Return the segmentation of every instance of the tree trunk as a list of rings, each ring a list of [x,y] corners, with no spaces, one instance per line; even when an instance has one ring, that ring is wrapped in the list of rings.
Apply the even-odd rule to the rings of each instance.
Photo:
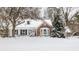
[[[13,24],[12,35],[12,37],[15,37],[15,24]]]

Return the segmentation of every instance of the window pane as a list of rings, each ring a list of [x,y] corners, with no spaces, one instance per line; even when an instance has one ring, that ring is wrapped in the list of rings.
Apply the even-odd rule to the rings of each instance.
[[[27,35],[27,30],[21,30],[20,34],[21,32],[21,35]]]
[[[25,34],[27,35],[27,30],[25,30]]]
[[[27,21],[27,24],[30,24],[30,21]]]
[[[44,34],[47,34],[47,32],[45,28],[44,30]]]
[[[18,30],[15,30],[15,34],[18,35]]]

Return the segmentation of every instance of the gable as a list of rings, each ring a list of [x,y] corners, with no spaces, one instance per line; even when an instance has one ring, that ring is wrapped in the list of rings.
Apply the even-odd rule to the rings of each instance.
[[[52,23],[50,19],[46,20],[43,21],[45,22],[49,25],[52,26]]]
[[[44,27],[51,28],[52,26],[45,22],[44,22],[38,27],[40,28]]]

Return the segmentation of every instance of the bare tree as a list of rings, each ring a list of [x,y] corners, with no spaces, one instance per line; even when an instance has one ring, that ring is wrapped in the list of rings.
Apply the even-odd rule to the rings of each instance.
[[[55,7],[48,7],[47,10],[48,14],[48,18],[51,19],[52,24],[52,28],[53,28],[53,23],[57,15],[57,8]],[[54,29],[52,29],[52,30],[53,30]]]
[[[39,12],[38,8],[34,7],[35,8],[31,7],[9,7],[8,10],[10,11],[8,17],[9,21],[11,22],[13,27],[12,31],[12,35],[14,38],[15,34],[15,31],[16,23],[20,18],[23,19],[29,18],[34,19],[39,18]],[[7,12],[7,11],[6,10],[6,12]]]
[[[7,34],[3,36],[8,36],[8,29],[9,23],[7,19],[7,14],[5,13],[5,9],[6,8],[2,7],[0,9],[0,29],[1,29],[3,33],[1,34]]]
[[[69,18],[69,16],[72,10],[72,7],[64,7],[66,8],[60,7],[61,11],[61,16],[63,16],[65,26],[69,25],[68,24]],[[72,20],[72,17],[71,18]]]
[[[28,18],[35,19],[41,18],[39,16],[40,10],[39,9],[41,8],[35,7],[22,7],[21,12],[21,17],[26,18],[24,19]]]
[[[19,7],[9,7],[8,10],[10,11],[7,17],[8,19],[11,23],[13,28],[12,29],[12,36],[14,37],[15,36],[15,32],[16,22],[17,21],[19,17],[20,11],[21,8]],[[6,11],[7,13],[7,10]]]
[[[79,12],[79,10],[78,10],[75,12],[74,13],[71,17],[70,15],[73,10],[73,8],[74,8],[76,7],[71,8],[73,7],[60,7],[62,14],[63,17],[65,21],[65,26],[68,26],[69,21],[72,20],[76,15],[77,17],[77,15]]]

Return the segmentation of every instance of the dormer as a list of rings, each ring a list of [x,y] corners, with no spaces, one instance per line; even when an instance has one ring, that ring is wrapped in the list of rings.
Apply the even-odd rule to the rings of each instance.
[[[28,26],[30,23],[30,21],[27,21]]]

